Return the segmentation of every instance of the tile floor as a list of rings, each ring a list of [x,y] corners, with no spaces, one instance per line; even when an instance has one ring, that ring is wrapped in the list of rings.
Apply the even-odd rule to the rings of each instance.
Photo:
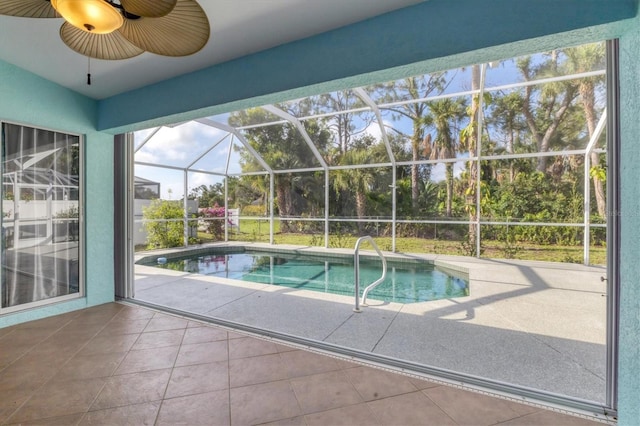
[[[0,424],[105,425],[244,425],[263,424],[296,425],[579,425],[600,424],[589,420],[410,377],[230,331],[214,326],[126,304],[112,303],[81,311],[0,329]]]

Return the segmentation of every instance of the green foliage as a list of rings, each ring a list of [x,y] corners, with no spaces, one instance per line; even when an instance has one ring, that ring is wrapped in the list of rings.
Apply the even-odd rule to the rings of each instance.
[[[460,242],[459,247],[459,254],[466,256],[472,257],[476,257],[478,254],[478,249],[476,240],[473,238],[467,238]],[[480,255],[484,254],[484,248],[481,243],[480,250]]]
[[[574,255],[569,254],[565,254],[561,259],[561,262],[566,263],[570,263],[581,264],[583,260],[579,257]]]
[[[602,182],[606,182],[606,178],[607,174],[605,165],[598,165],[596,166],[592,166],[590,169],[589,174],[591,178],[596,178]]]
[[[258,205],[248,205],[244,207],[243,206],[241,213],[244,216],[265,216],[264,206]]]
[[[308,245],[311,246],[316,247],[320,247],[324,246],[324,236],[318,234],[314,234],[309,241]]]
[[[506,235],[503,242],[503,246],[501,248],[502,253],[504,254],[504,258],[511,259],[515,259],[519,253],[523,250],[523,246],[517,243],[513,232],[509,232],[508,226],[507,228]]]
[[[225,205],[224,190],[224,184],[220,182],[216,183],[217,184],[206,186],[207,185],[202,185],[193,189],[189,195],[189,199],[197,199],[199,207],[213,207],[216,205]]]
[[[147,244],[149,249],[160,248],[178,247],[184,245],[184,228],[183,223],[184,211],[182,201],[176,200],[163,200],[157,199],[152,201],[150,205],[143,208],[144,225],[147,233]]]
[[[351,242],[353,238],[351,233],[344,229],[341,223],[337,223],[335,229],[334,233],[329,236],[329,247],[334,248],[346,248],[354,246]]]

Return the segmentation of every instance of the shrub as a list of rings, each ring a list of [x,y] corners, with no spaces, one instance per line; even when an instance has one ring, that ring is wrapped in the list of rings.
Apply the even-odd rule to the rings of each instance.
[[[163,200],[157,199],[152,201],[150,205],[143,208],[143,217],[145,221],[144,225],[147,232],[147,238],[148,248],[165,248],[181,246],[184,244],[184,228],[183,223],[184,211],[182,202],[178,200]],[[158,220],[169,220],[167,221],[156,221]]]
[[[224,220],[226,213],[226,209],[217,205],[217,202],[213,207],[205,208],[200,210],[201,217],[206,218],[206,232],[212,235],[214,239],[219,240],[223,239],[224,235]],[[228,223],[231,224],[231,221]]]

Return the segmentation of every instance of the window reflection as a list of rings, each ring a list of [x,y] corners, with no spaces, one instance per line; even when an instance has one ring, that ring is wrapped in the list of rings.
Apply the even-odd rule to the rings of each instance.
[[[80,137],[12,124],[3,124],[2,129],[2,293],[2,309],[72,294],[80,294],[79,263],[80,231],[80,172]]]

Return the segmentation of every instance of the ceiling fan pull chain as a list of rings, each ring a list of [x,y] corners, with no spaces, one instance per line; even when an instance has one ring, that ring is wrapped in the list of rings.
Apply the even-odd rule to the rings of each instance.
[[[92,58],[88,57],[87,56],[88,60],[88,64],[87,79],[87,85],[91,85],[91,77],[90,60]]]

